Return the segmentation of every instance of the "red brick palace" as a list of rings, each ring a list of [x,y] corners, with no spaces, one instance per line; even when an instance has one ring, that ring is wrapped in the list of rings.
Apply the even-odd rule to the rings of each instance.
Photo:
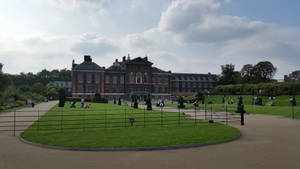
[[[95,95],[95,93],[99,93],[110,100],[116,98],[129,99],[131,95],[145,96],[149,93],[151,93],[153,99],[165,99],[169,100],[173,96],[180,94],[187,96],[188,95],[192,95],[203,90],[211,90],[217,85],[218,79],[216,75],[208,73],[208,74],[173,73],[170,71],[165,71],[153,66],[152,62],[148,61],[148,57],[139,57],[132,59],[128,56],[126,59],[125,55],[120,62],[117,58],[114,63],[109,68],[102,67],[92,61],[91,56],[84,56],[84,61],[80,64],[75,64],[74,59],[72,65],[72,97],[91,97]]]

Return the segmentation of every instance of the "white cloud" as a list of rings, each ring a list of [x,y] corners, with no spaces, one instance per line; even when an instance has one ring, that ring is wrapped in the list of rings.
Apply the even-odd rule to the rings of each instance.
[[[80,40],[74,44],[73,44],[71,48],[73,52],[75,52],[84,55],[102,56],[107,54],[110,53],[115,53],[120,51],[120,49],[118,45],[114,44],[114,41],[106,38],[101,37],[99,34],[94,32],[95,33],[86,33],[82,35]]]
[[[174,37],[177,42],[185,44],[205,44],[225,42],[230,40],[235,39],[245,38],[262,31],[268,26],[262,22],[258,21],[249,21],[248,19],[241,17],[221,14],[220,9],[220,4],[212,0],[177,0],[172,3],[164,13],[163,11],[159,25],[159,29],[164,32],[170,33]]]
[[[70,10],[79,9],[79,8],[84,6],[96,8],[96,9],[103,8],[103,6],[107,5],[112,0],[45,0],[52,5],[59,7],[66,10]]]

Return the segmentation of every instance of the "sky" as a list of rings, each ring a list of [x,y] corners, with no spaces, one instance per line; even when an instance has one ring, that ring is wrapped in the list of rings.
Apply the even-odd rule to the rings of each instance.
[[[284,75],[300,69],[300,0],[163,0],[25,0],[0,0],[0,63],[4,63],[3,72],[14,74],[22,72],[38,72],[44,69],[70,69],[73,58],[77,64],[83,62],[83,55],[91,55],[94,62],[102,66],[109,67],[114,61],[130,54],[130,58],[148,56],[149,60],[157,67],[168,71],[184,73],[208,73],[221,74],[221,65],[233,63],[238,71],[246,64],[255,64],[261,61],[271,61],[278,70],[275,76],[276,79],[283,79]]]

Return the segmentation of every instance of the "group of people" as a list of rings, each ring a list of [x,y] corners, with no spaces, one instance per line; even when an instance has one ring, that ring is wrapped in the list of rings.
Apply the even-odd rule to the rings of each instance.
[[[87,108],[87,109],[91,108],[91,105],[89,103],[85,103],[84,97],[83,99],[82,97],[81,102],[80,108]],[[72,108],[76,108],[76,100],[72,101],[74,102],[70,102],[71,107],[70,105],[70,107]]]

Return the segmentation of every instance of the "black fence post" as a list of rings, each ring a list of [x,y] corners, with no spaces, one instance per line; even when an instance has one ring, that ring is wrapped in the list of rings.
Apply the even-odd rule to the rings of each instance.
[[[180,108],[178,108],[178,125],[180,126],[181,125],[180,122]]]
[[[107,109],[105,109],[105,130],[107,127]]]
[[[16,110],[14,110],[14,135],[15,137],[15,133],[16,123]]]
[[[126,111],[127,111],[125,107],[125,109],[124,122],[124,127],[126,128],[127,127],[126,124]]]
[[[194,116],[195,120],[195,125],[197,125],[197,116],[196,114],[197,112],[196,113],[197,109],[195,106],[195,118]]]
[[[63,110],[61,108],[61,112],[60,125],[60,130],[62,131],[63,126],[62,122],[63,124]]]
[[[241,112],[241,125],[244,125],[244,112]]]
[[[226,126],[228,123],[228,118],[227,105],[226,106],[226,113],[225,111],[226,115]]]
[[[37,114],[38,114],[37,125],[37,131],[39,131],[39,108]]]
[[[146,118],[145,115],[146,117],[145,109],[144,107],[144,129],[146,126]]]
[[[163,112],[161,107],[161,127],[163,127]]]
[[[205,102],[205,120],[207,120],[207,106]]]
[[[212,107],[212,103],[211,105],[211,110],[210,108],[211,114],[211,120],[213,120]]]

